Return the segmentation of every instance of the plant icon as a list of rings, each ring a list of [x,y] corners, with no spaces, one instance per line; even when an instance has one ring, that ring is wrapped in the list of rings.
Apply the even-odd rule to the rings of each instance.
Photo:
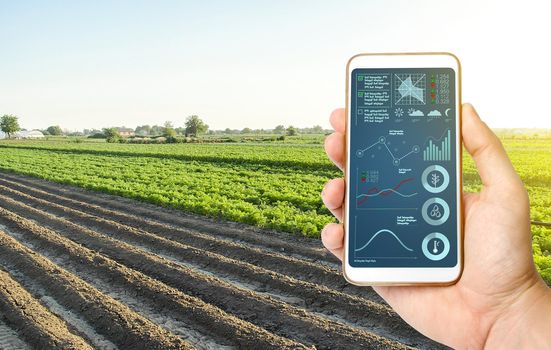
[[[433,172],[431,176],[431,180],[430,180],[432,185],[434,186],[432,187],[437,187],[437,185],[440,181],[440,176],[438,174],[434,173]]]

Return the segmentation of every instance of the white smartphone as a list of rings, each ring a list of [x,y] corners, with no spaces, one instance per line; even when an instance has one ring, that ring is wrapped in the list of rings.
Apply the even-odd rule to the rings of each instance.
[[[352,57],[347,64],[346,103],[346,163],[345,170],[346,192],[344,207],[345,248],[343,270],[346,280],[357,285],[448,285],[457,282],[462,272],[463,260],[462,170],[461,125],[461,86],[460,61],[451,53],[385,53],[381,54],[362,54]]]

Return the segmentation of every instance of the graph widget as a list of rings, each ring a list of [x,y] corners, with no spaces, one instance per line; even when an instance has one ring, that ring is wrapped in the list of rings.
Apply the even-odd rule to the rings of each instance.
[[[349,226],[349,265],[356,267],[446,267],[455,266],[457,261],[457,209],[456,148],[454,72],[449,68],[382,69],[357,69],[352,72],[351,110],[349,172],[350,190],[348,194],[347,211]]]
[[[426,104],[426,74],[412,73],[410,74],[394,74],[395,97],[394,105],[422,105]]]
[[[399,237],[396,233],[388,229],[380,229],[371,236],[367,242],[355,249],[355,256],[368,257],[376,255],[381,251],[381,245],[391,249],[395,255],[402,257],[416,258],[410,253],[415,251],[414,249],[407,246]],[[388,259],[388,256],[383,257]]]
[[[423,151],[423,160],[428,161],[451,161],[451,146],[450,142],[451,138],[451,131],[448,129],[439,145],[431,139],[428,140],[428,144]]]
[[[361,181],[356,192],[356,205],[358,209],[365,209],[369,210],[375,208],[386,207],[394,203],[399,203],[404,205],[408,202],[413,202],[406,200],[416,196],[419,194],[416,189],[414,177],[409,177],[401,180],[395,184],[383,186],[369,184]]]
[[[417,145],[412,146],[410,151],[400,156],[394,152],[397,150],[392,151],[390,147],[389,148],[390,143],[385,136],[380,136],[376,142],[362,149],[358,149],[356,152],[357,158],[362,158],[366,152],[377,146],[377,150],[386,149],[391,160],[393,165],[396,166],[400,165],[400,161],[405,158],[414,153],[419,153],[420,147]],[[371,158],[376,158],[373,154]]]

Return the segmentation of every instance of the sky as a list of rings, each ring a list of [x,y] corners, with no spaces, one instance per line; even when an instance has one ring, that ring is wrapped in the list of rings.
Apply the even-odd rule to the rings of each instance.
[[[474,104],[482,118],[492,127],[551,128],[550,93],[551,70],[548,66],[550,46],[546,33],[551,33],[546,2],[527,0],[520,2],[428,0],[406,1],[389,0],[335,1],[20,1],[0,0],[0,114],[19,115],[21,127],[42,129],[54,124],[68,130],[163,123],[168,120],[181,127],[189,115],[197,114],[213,129],[271,128],[280,124],[301,127],[317,125],[329,127],[328,116],[333,109],[344,106],[346,62],[352,55],[363,52],[394,52],[447,51],[455,53],[461,59],[463,72],[463,100]]]

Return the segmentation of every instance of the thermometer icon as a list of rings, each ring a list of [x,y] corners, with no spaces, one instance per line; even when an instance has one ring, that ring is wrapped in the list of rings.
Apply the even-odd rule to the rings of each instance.
[[[422,246],[422,251],[425,257],[433,261],[438,261],[443,259],[447,256],[450,251],[450,243],[446,236],[439,232],[434,232],[429,234],[423,239]]]
[[[436,240],[434,240],[433,250],[432,250],[434,254],[437,254],[438,252],[438,246],[440,242]]]

